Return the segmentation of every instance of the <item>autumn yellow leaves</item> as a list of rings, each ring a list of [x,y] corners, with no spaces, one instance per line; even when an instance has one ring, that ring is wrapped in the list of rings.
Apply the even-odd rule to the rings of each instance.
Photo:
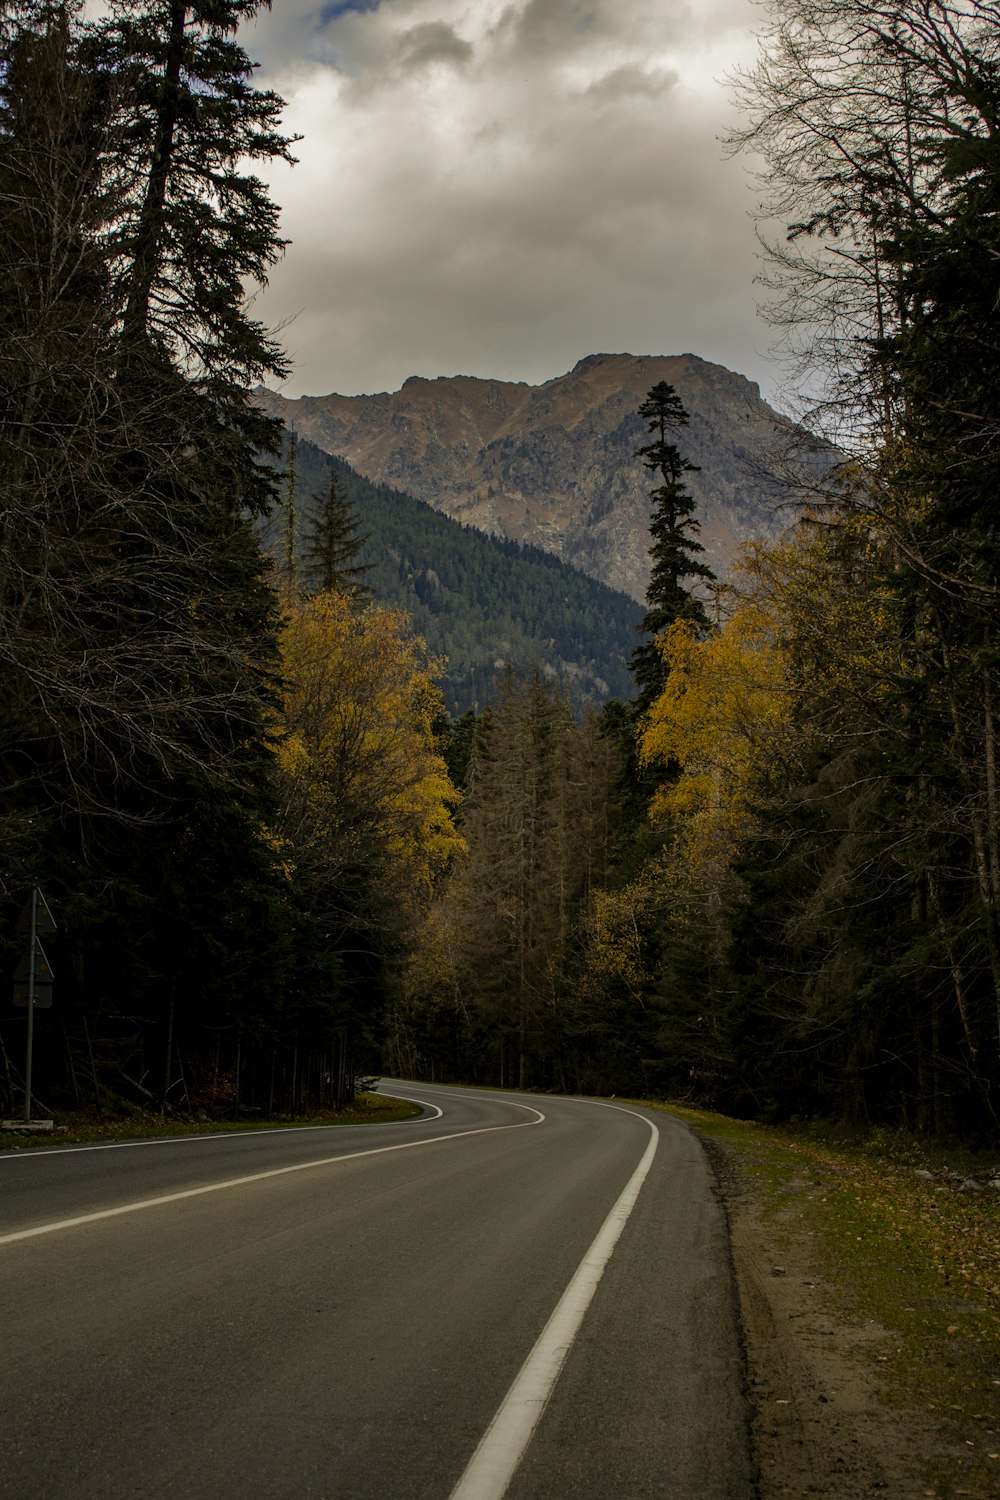
[[[286,601],[281,643],[283,706],[276,733],[276,752],[284,786],[282,829],[292,861],[310,853],[328,867],[329,879],[361,866],[376,868],[385,895],[400,908],[408,909],[428,896],[435,878],[463,846],[452,817],[458,797],[434,743],[434,718],[441,713],[441,700],[433,675],[440,665],[429,659],[422,642],[410,633],[406,615],[332,590]]]
[[[739,601],[723,628],[699,641],[688,622],[679,619],[666,631],[660,646],[669,674],[663,691],[652,707],[640,737],[641,758],[648,765],[675,768],[680,774],[662,782],[650,808],[654,819],[671,817],[686,825],[690,854],[706,858],[726,853],[746,830],[752,795],[774,761],[789,752],[789,667],[776,613],[767,600],[748,598]]]

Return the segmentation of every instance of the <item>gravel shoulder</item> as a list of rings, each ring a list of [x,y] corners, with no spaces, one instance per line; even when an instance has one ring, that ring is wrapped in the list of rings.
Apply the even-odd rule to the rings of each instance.
[[[715,1141],[708,1144],[729,1219],[731,1247],[744,1334],[754,1456],[757,1467],[760,1500],[792,1496],[813,1496],[844,1500],[876,1494],[891,1500],[908,1500],[925,1492],[915,1436],[916,1414],[887,1408],[875,1369],[876,1352],[889,1336],[878,1324],[846,1322],[819,1263],[814,1239],[788,1215],[766,1217],[734,1153]]]
[[[780,1198],[762,1188],[739,1148],[703,1135],[726,1210],[743,1331],[758,1500],[795,1496],[845,1500],[876,1496],[894,1500],[971,1496],[986,1500],[1000,1493],[1000,1460],[997,1422],[1000,1369],[990,1363],[983,1380],[970,1379],[969,1405],[955,1403],[953,1360],[942,1358],[942,1392],[923,1389],[919,1398],[898,1373],[908,1355],[904,1334],[858,1312],[850,1272],[838,1265],[828,1239],[801,1206],[814,1186],[809,1167],[783,1182]]]

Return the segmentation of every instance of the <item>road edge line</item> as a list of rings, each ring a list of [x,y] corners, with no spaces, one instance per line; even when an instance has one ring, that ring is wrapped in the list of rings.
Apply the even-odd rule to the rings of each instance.
[[[655,1122],[637,1112],[615,1105],[609,1106],[644,1121],[652,1134],[643,1156],[588,1249],[478,1445],[449,1500],[502,1500],[542,1415],[608,1263],[629,1218],[657,1151],[660,1132]]]

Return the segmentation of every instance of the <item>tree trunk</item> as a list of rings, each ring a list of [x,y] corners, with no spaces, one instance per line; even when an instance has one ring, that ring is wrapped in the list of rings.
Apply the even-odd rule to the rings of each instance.
[[[127,342],[134,344],[143,341],[147,335],[151,296],[159,263],[164,222],[167,190],[173,163],[176,130],[179,116],[180,82],[188,5],[185,0],[169,0],[169,15],[167,49],[156,126],[156,136],[134,248],[128,298],[123,323]]]

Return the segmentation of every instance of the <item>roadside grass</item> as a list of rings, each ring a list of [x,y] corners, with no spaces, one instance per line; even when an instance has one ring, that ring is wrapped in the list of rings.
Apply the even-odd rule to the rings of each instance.
[[[385,1123],[410,1119],[420,1115],[421,1107],[410,1102],[373,1093],[360,1093],[351,1106],[339,1111],[318,1111],[305,1116],[245,1117],[241,1119],[193,1120],[143,1112],[102,1116],[83,1112],[59,1112],[57,1119],[57,1133],[45,1135],[6,1130],[0,1137],[0,1150],[42,1149],[75,1144],[95,1144],[197,1135],[212,1135],[276,1129],[305,1129],[352,1124]]]
[[[935,1438],[924,1494],[942,1497],[1000,1495],[1000,1191],[987,1185],[1000,1177],[1000,1148],[986,1154],[921,1142],[905,1135],[882,1131],[854,1134],[831,1127],[765,1127],[679,1106],[665,1106],[700,1133],[719,1142],[734,1155],[763,1213],[778,1227],[793,1220],[810,1235],[836,1311],[846,1320],[873,1319],[887,1334],[870,1357],[878,1362],[884,1398],[891,1407],[921,1416]],[[982,1189],[959,1189],[972,1178]]]

